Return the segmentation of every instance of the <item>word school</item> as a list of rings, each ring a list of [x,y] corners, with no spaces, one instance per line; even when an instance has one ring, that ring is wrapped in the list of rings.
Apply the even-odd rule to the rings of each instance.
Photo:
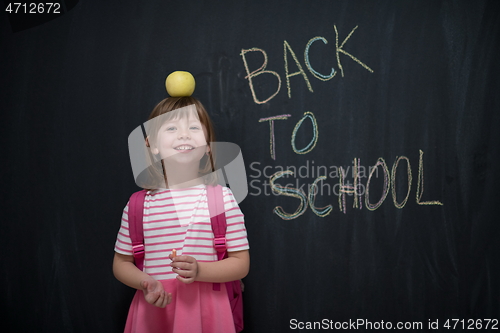
[[[347,172],[340,166],[340,171],[339,183],[335,185],[338,189],[338,198],[339,210],[346,214],[347,208],[346,199],[346,195],[354,196],[353,208],[363,209],[363,200],[367,209],[373,211],[379,208],[385,200],[391,190],[392,194],[392,200],[395,207],[400,209],[405,206],[410,196],[412,185],[412,174],[410,161],[408,157],[404,156],[397,156],[393,164],[390,172],[384,159],[380,157],[369,173],[366,184],[361,184],[361,175],[359,169],[360,160],[354,157],[353,164],[354,162],[353,173],[354,177],[353,184],[346,180]],[[296,198],[300,201],[298,208],[292,213],[288,213],[280,206],[274,207],[274,213],[286,220],[292,220],[305,213],[308,207],[319,217],[324,217],[330,214],[333,209],[331,204],[320,208],[315,206],[315,202],[318,191],[318,183],[327,179],[327,176],[318,176],[308,188],[307,194],[299,187],[295,188],[288,185],[284,186],[278,183],[279,179],[295,174],[290,170],[279,171],[270,176],[270,187],[275,194]],[[424,192],[424,177],[423,158],[424,152],[420,149],[416,195],[416,203],[419,205],[443,205],[443,203],[437,200],[427,201],[422,201],[422,197]],[[407,191],[403,200],[398,201],[396,190],[396,172],[401,161],[405,161],[407,165]],[[383,189],[378,202],[374,203],[370,201],[370,183],[375,174],[378,173],[378,168],[381,168],[384,179]]]

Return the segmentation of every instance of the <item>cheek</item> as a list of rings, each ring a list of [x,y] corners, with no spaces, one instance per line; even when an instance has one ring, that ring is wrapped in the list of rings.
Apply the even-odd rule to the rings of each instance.
[[[203,126],[203,130],[204,138],[205,142],[209,143],[208,137],[208,133],[205,127],[206,126]]]
[[[156,147],[160,153],[161,152],[162,152],[162,156],[172,145],[172,140],[170,136],[166,135],[159,135],[157,138]]]

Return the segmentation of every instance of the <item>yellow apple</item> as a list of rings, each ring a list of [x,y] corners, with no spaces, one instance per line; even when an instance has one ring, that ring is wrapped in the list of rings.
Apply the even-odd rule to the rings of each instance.
[[[168,75],[165,83],[167,92],[171,97],[175,97],[190,96],[192,95],[195,89],[195,80],[191,73],[184,71],[175,71]]]

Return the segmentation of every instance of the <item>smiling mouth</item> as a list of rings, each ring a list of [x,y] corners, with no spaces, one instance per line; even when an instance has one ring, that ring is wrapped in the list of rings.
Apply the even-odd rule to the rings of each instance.
[[[182,145],[177,147],[176,147],[173,149],[180,151],[184,151],[191,150],[195,149],[195,147],[188,145]]]

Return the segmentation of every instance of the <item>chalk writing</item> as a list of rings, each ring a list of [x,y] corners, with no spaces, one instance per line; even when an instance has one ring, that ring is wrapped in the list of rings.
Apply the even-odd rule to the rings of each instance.
[[[313,113],[311,112],[305,112],[303,117],[298,121],[292,133],[292,135],[291,144],[294,152],[298,154],[306,154],[313,150],[318,140],[318,131],[316,119]],[[311,120],[313,128],[313,137],[306,147],[299,149],[296,148],[295,141],[296,135],[298,130],[301,126],[303,122],[306,118],[312,119]]]
[[[359,26],[355,26],[339,47],[338,42],[338,31],[336,25],[334,25],[334,28],[336,36],[336,56],[338,65],[341,72],[342,77],[344,77],[344,74],[342,65],[341,65],[339,53],[342,53],[348,56],[352,59],[370,72],[373,73],[374,71],[369,67],[358,59],[349,53],[344,50],[343,47],[344,45],[358,27]]]
[[[317,192],[318,192],[317,183],[323,180],[327,179],[327,177],[325,176],[318,176],[310,187],[309,191],[308,196],[309,205],[311,209],[317,216],[322,217],[329,215],[333,208],[332,205],[330,205],[320,208],[315,207],[314,203]]]
[[[353,171],[354,182],[353,187],[345,181],[348,172],[349,166],[346,171],[340,166],[339,187],[339,194],[338,199],[339,205],[339,209],[345,213],[346,213],[346,194],[354,195],[354,199],[353,208],[362,208],[362,202],[361,198],[363,193],[360,189],[360,181],[361,175],[358,167],[360,159],[353,159],[354,164]],[[370,174],[377,171],[376,166],[371,170]]]
[[[384,175],[384,187],[382,193],[381,199],[375,204],[371,204],[369,200],[369,190],[371,178],[372,178],[374,169],[370,172],[367,183],[366,187],[365,202],[367,209],[371,210],[371,211],[375,210],[380,207],[380,206],[384,201],[387,196],[389,189],[389,176],[388,178],[389,173],[386,162],[383,158],[378,158],[377,163],[376,162],[375,167],[382,166],[382,168]]]
[[[304,57],[306,66],[312,74],[312,75],[318,79],[323,81],[327,81],[333,78],[336,74],[336,72],[334,68],[331,69],[330,75],[324,75],[314,70],[311,65],[309,59],[309,50],[312,43],[318,40],[324,41],[322,42],[327,45],[328,41],[323,37],[321,37],[317,36],[310,39],[306,46],[304,53]]]
[[[277,95],[280,90],[281,84],[281,78],[279,74],[274,71],[266,70],[268,58],[266,53],[264,50],[257,48],[253,48],[249,49],[242,49],[241,54],[247,74],[244,79],[248,79],[253,99],[255,103],[260,104],[265,103],[270,100]],[[275,93],[266,99],[262,101],[257,98],[253,84],[253,78],[254,78],[262,74],[271,74],[277,77],[278,81],[278,87]],[[251,72],[249,70],[246,58],[246,53],[251,52],[257,52],[255,51],[261,52],[264,57],[264,61],[262,66],[258,69]]]
[[[421,201],[424,190],[424,177],[423,160],[423,156],[424,152],[421,150],[419,150],[420,155],[419,160],[419,167],[418,178],[416,196],[416,202],[420,205],[442,205],[444,204],[439,201],[427,201],[423,202]]]
[[[334,188],[332,194],[337,196],[339,206],[339,210],[345,214],[347,213],[347,196],[354,196],[353,208],[363,209],[362,196],[364,196],[366,209],[373,211],[379,208],[384,202],[390,190],[392,190],[393,202],[394,206],[399,209],[403,208],[406,204],[411,191],[411,167],[410,160],[404,156],[400,156],[395,159],[390,175],[386,162],[382,157],[378,158],[376,163],[370,170],[366,186],[361,183],[362,176],[359,171],[360,159],[354,157],[353,162],[354,166],[353,170],[354,184],[349,183],[346,179],[348,174],[348,169],[340,168],[339,182]],[[297,174],[290,170],[286,170],[276,172],[270,176],[270,186],[273,193],[278,196],[282,195],[296,198],[301,201],[294,213],[288,213],[280,206],[275,207],[273,211],[275,213],[283,219],[288,220],[294,219],[306,212],[308,205],[314,214],[320,217],[324,217],[330,214],[332,210],[332,204],[319,208],[315,206],[315,201],[319,191],[318,183],[329,179],[329,177],[322,175],[317,175],[317,177],[309,187],[307,196],[302,188],[304,185],[299,186],[299,180],[296,178],[296,185],[292,184],[282,185],[277,183],[278,179]],[[408,190],[405,198],[402,202],[398,202],[395,189],[396,170],[401,160],[406,160],[408,167]],[[371,203],[369,198],[372,178],[377,174],[380,168],[384,177],[382,191],[380,198],[376,203]],[[444,205],[439,201],[430,201],[422,202],[421,197],[423,192],[421,184],[417,191],[417,203],[420,205]],[[423,183],[423,151],[420,150],[419,171],[420,182]]]
[[[292,115],[286,114],[285,115],[281,115],[259,119],[259,122],[268,121],[269,121],[270,129],[270,151],[272,159],[276,159],[275,149],[274,120],[285,120]]]
[[[309,207],[318,217],[327,217],[333,210],[333,205],[329,204],[321,208],[315,205],[321,185],[321,196],[324,188],[332,189],[331,194],[337,197],[340,212],[347,214],[347,197],[353,197],[352,208],[362,210],[364,201],[367,210],[374,211],[384,203],[389,193],[392,192],[392,202],[396,208],[401,209],[407,204],[412,188],[412,173],[410,159],[405,156],[396,156],[390,173],[385,158],[379,157],[374,166],[369,168],[369,174],[364,185],[362,179],[366,177],[365,168],[361,166],[359,158],[353,158],[352,183],[348,180],[349,168],[339,167],[340,175],[332,171],[328,176],[326,166],[314,167],[314,160],[312,164],[312,178],[316,177],[307,190],[302,189],[305,184],[299,185],[299,179],[309,179],[309,163],[298,170],[293,166],[281,169],[270,176],[266,175],[266,170],[274,168],[268,165],[263,168],[264,175],[269,178],[269,183],[264,182],[264,191],[267,196],[267,184],[271,189],[271,193],[277,196],[291,197],[299,200],[298,205],[293,213],[286,212],[282,206],[276,206],[272,211],[284,220],[292,220],[304,214]],[[240,54],[247,74],[245,78],[248,82],[253,100],[257,104],[263,104],[269,102],[281,91],[281,75],[276,71],[267,70],[268,55],[263,49],[254,47],[249,49],[242,49]],[[295,125],[291,134],[291,148],[297,154],[308,154],[315,148],[318,142],[319,134],[317,119],[312,112],[306,111]],[[315,93],[307,74],[288,41],[284,39],[283,46],[284,69],[287,86],[288,99],[292,97],[290,77],[301,76],[310,92]],[[345,49],[346,44],[352,37],[358,26],[353,28],[340,44],[338,27],[334,23],[333,28],[335,35],[335,59],[342,78],[345,74],[340,55],[347,56],[369,72],[374,73],[373,69]],[[328,46],[328,40],[320,35],[309,39],[304,50],[304,64],[308,71],[317,79],[324,82],[332,79],[338,71],[332,67],[328,75],[322,74],[314,69],[309,56],[312,44],[318,41],[323,42],[324,48]],[[292,114],[282,114],[269,117],[260,118],[258,122],[269,122],[269,149],[272,160],[276,160],[276,149],[275,120],[287,120]],[[421,205],[444,205],[439,201],[422,201],[424,186],[423,151],[419,150],[418,174],[416,192],[416,204]],[[407,191],[403,200],[398,201],[396,181],[398,165],[403,159],[407,163]],[[277,82],[276,90],[266,98],[257,97],[255,88],[263,85],[255,83],[257,76],[260,84],[271,76],[262,74],[271,74]],[[298,148],[296,141],[298,132],[307,118],[311,121],[312,129],[312,137],[305,147]],[[250,53],[262,54],[263,58],[262,64],[258,69],[251,71],[248,64],[247,57]],[[383,176],[383,183],[378,201],[373,204],[369,194],[380,190],[373,180],[378,177],[380,169]],[[296,184],[281,185],[278,181],[296,175]],[[255,179],[250,184],[253,189],[257,189],[260,195],[259,181]],[[327,180],[331,179],[339,177],[339,182],[330,188]],[[301,173],[302,168],[307,170],[306,176]],[[260,178],[261,171],[252,167],[257,172]],[[291,71],[294,62],[296,70]],[[316,176],[313,172],[317,169]]]
[[[391,177],[392,195],[394,206],[400,209],[404,207],[409,197],[411,189],[412,179],[412,175],[410,161],[407,157],[403,156],[398,156],[400,157],[396,157],[396,159],[393,165],[392,170]],[[407,164],[407,171],[408,187],[407,194],[404,200],[400,203],[397,202],[396,187],[395,189],[396,179],[396,172],[398,164],[401,159],[402,159],[406,160]]]
[[[291,98],[290,77],[297,75],[302,75],[310,92],[313,92],[313,90],[309,80],[301,65],[292,49],[291,48],[288,42],[285,39],[284,44],[284,63],[288,93],[288,97]],[[296,64],[297,68],[298,66],[298,71],[290,74],[289,71],[287,52],[287,50],[289,51]]]
[[[247,74],[245,77],[248,81],[253,100],[257,104],[262,104],[267,102],[274,98],[279,92],[281,88],[281,75],[276,71],[267,70],[268,58],[266,51],[260,48],[253,47],[249,49],[242,49],[240,53]],[[297,75],[301,75],[304,80],[309,91],[314,92],[308,77],[295,53],[286,39],[283,43],[283,54],[285,75],[287,84],[287,89],[288,97],[292,98],[291,89],[290,78]],[[335,39],[335,47],[336,61],[342,77],[344,77],[344,70],[340,58],[340,54],[346,55],[371,73],[374,73],[373,69],[344,49],[346,43],[351,37],[358,26],[355,26],[339,46],[339,33],[336,25],[334,25]],[[255,91],[255,86],[254,79],[263,74],[270,74],[274,76],[278,79],[278,83],[276,91],[268,97],[264,99],[258,98]],[[304,58],[305,66],[314,77],[322,81],[327,81],[331,79],[335,76],[336,72],[333,67],[329,75],[324,75],[314,70],[309,58],[309,51],[312,44],[316,41],[322,41],[325,45],[329,44],[325,37],[317,36],[310,39],[306,44],[304,51]],[[247,59],[247,54],[251,52],[261,52],[264,58],[262,66],[256,70],[250,71]],[[294,72],[290,73],[289,64],[289,56],[290,54],[298,70]]]
[[[300,200],[300,205],[294,213],[290,214],[285,212],[281,206],[277,206],[273,211],[284,220],[289,220],[294,219],[301,215],[306,211],[307,207],[307,200],[308,200],[302,190],[294,188],[288,187],[284,187],[274,182],[285,175],[293,175],[293,172],[289,171],[282,171],[274,174],[270,179],[270,184],[272,191],[279,194],[296,198]]]

